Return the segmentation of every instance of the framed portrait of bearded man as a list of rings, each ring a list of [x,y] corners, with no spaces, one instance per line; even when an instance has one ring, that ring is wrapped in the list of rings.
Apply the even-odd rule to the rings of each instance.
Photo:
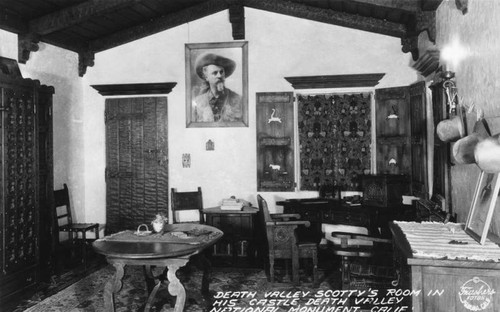
[[[240,42],[206,43],[185,44],[186,65],[186,127],[248,127],[248,42]]]

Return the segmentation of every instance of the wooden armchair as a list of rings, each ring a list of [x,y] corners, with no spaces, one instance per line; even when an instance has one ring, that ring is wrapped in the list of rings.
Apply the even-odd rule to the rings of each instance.
[[[259,210],[259,216],[261,220],[262,227],[266,229],[267,239],[267,252],[269,259],[269,266],[270,282],[274,284],[274,263],[275,259],[290,259],[292,262],[292,280],[294,284],[299,285],[299,259],[304,258],[308,258],[312,259],[313,265],[313,284],[317,286],[317,244],[313,242],[299,242],[297,238],[296,230],[298,226],[310,226],[309,221],[294,220],[301,217],[297,214],[270,214],[268,209],[267,202],[259,195],[257,195]]]
[[[392,244],[391,239],[383,238],[377,233],[371,233],[364,227],[349,226],[355,230],[347,232],[342,232],[334,231],[327,237],[329,249],[333,254],[341,257],[342,289],[384,289],[397,286],[397,282],[393,267]]]

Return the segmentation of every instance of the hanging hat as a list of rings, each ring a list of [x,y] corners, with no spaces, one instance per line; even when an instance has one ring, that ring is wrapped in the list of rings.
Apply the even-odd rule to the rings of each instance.
[[[440,140],[444,142],[454,142],[461,138],[463,138],[466,134],[464,122],[462,117],[457,115],[451,118],[452,119],[447,119],[440,121],[436,127],[436,132]]]
[[[500,172],[500,133],[495,135],[487,138],[478,143],[474,150],[475,161],[479,168],[483,171],[489,173],[495,173]]]
[[[453,155],[457,164],[471,164],[476,162],[475,157],[475,149],[478,144],[490,136],[490,131],[485,119],[481,118],[474,125],[472,133],[458,140],[453,146]]]
[[[195,62],[195,69],[197,74],[200,78],[204,79],[203,71],[203,67],[209,65],[215,65],[223,67],[225,72],[225,76],[228,77],[235,71],[236,63],[232,60],[227,58],[216,54],[210,53],[200,55]]]

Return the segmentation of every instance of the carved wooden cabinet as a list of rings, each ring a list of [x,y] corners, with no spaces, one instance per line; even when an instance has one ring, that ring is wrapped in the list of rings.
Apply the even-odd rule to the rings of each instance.
[[[396,175],[383,174],[379,175],[365,175],[362,177],[363,191],[363,204],[379,207],[400,207],[402,204],[402,195],[408,192],[409,181],[407,176],[403,175]]]
[[[248,266],[253,266],[257,264],[256,257],[256,253],[263,244],[263,233],[258,228],[257,219],[258,209],[253,207],[245,207],[241,210],[223,210],[219,207],[203,209],[206,224],[217,228],[224,232],[223,238],[213,246],[211,256],[213,265]]]
[[[279,92],[277,93],[257,93],[257,180],[257,191],[293,191],[295,187],[294,144],[294,135],[293,92]]]
[[[412,193],[417,196],[422,196],[427,193],[427,184],[426,113],[426,94],[424,81],[409,86],[379,89],[376,90],[376,159],[377,173],[381,174],[406,175],[410,177]]]
[[[37,80],[23,79],[15,61],[0,57],[0,92],[1,96],[0,117],[0,151],[2,159],[0,163],[0,190],[2,194],[0,201],[0,304],[12,300],[29,289],[33,289],[41,278],[48,278],[51,262],[51,252],[53,244],[51,202],[53,187],[52,146],[52,95],[54,91],[52,87],[42,86]]]

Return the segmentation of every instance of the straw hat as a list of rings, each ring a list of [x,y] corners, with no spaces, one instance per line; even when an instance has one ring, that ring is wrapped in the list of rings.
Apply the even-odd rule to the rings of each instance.
[[[440,121],[436,127],[436,132],[440,140],[444,142],[454,142],[461,138],[463,138],[466,134],[464,122],[462,117],[457,115],[451,118],[452,119],[447,119]]]
[[[500,172],[500,134],[496,134],[483,140],[477,144],[474,151],[475,161],[479,168],[484,171],[488,173],[493,173]]]
[[[475,157],[475,150],[476,146],[486,138],[490,137],[490,131],[488,126],[485,120],[481,118],[474,125],[472,133],[458,140],[453,146],[453,155],[457,164],[471,164],[476,162]]]

